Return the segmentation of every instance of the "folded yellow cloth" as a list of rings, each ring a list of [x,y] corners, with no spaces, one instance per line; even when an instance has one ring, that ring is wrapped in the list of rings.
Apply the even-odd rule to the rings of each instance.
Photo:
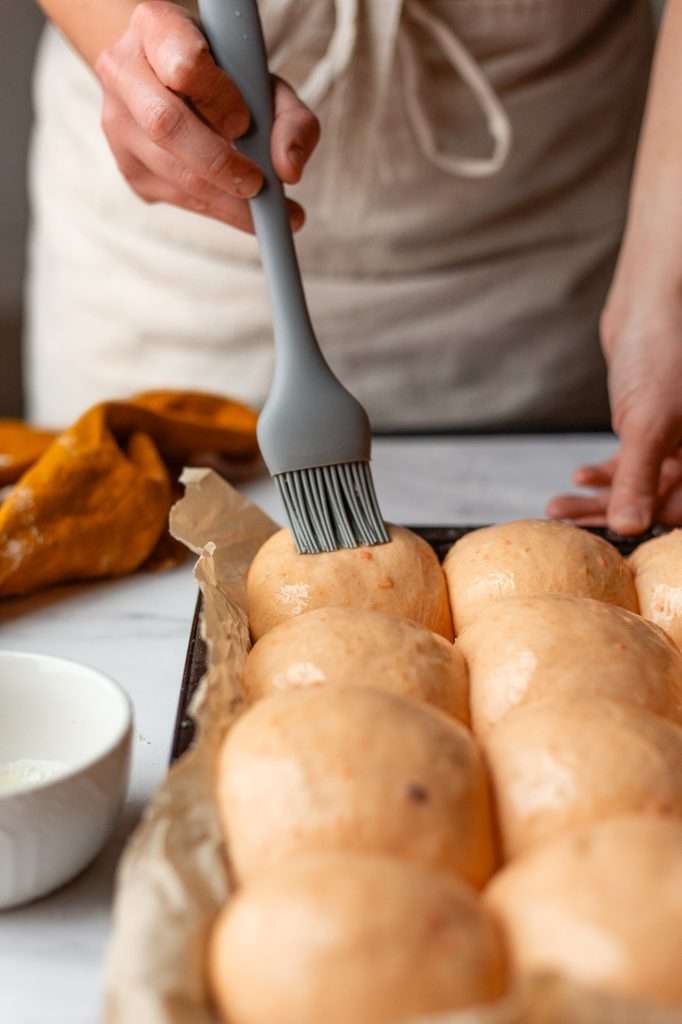
[[[253,463],[257,458],[256,413],[238,403],[205,393],[160,391],[144,393],[125,402],[110,402],[94,406],[63,434],[55,435],[12,420],[0,421],[0,484],[16,484],[0,507],[0,596],[26,594],[58,582],[121,575],[134,571],[150,557],[164,535],[174,487],[169,466],[193,460],[199,454]]]
[[[56,435],[53,433],[36,429],[18,420],[0,420],[0,487],[13,483],[40,457],[53,441]]]

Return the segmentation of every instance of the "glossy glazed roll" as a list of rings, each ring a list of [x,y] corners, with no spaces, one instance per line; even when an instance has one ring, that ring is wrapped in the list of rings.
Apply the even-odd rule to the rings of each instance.
[[[228,733],[220,753],[217,768],[217,798],[233,867],[238,880],[247,881],[287,858],[307,852],[338,851],[392,855],[460,876],[478,888],[485,883],[494,869],[495,857],[487,775],[477,744],[465,726],[428,707],[373,688],[330,686],[281,694],[255,703]]]
[[[517,857],[534,847],[579,826],[628,813],[657,814],[682,819],[682,727],[642,709],[603,698],[563,699],[530,704],[511,713],[494,729],[485,742],[485,752],[491,774],[503,851],[506,859]]]
[[[625,560],[612,545],[582,529],[560,522],[537,520],[524,520],[481,529],[467,535],[457,542],[448,554],[444,563],[455,630],[458,635],[495,601],[510,596],[534,596],[554,593],[596,599],[637,611],[638,605],[632,572]]]
[[[682,929],[682,821],[642,815],[618,818],[576,831],[515,861],[496,876],[486,892],[486,901],[501,917],[509,940],[512,959],[523,973],[559,972],[584,985],[629,998],[682,1007],[682,975],[680,956]],[[636,1009],[628,1020],[639,1021]]]
[[[247,580],[248,614],[252,636],[255,640],[280,623],[305,612],[324,607],[350,607],[380,611],[416,622],[450,640],[453,634],[445,577],[435,553],[425,541],[407,529],[391,525],[389,529],[391,540],[388,544],[310,555],[298,555],[289,530],[281,530],[270,537],[257,553],[250,567]]]
[[[219,917],[210,944],[209,970],[214,997],[228,1024],[397,1024],[413,1016],[489,1003],[505,993],[508,971],[502,937],[496,921],[466,885],[445,875],[394,859],[360,857],[352,855],[306,855],[289,861],[259,877],[234,897]]]
[[[667,534],[651,540],[636,548],[630,560],[635,576],[635,581],[642,615],[662,628],[682,651],[682,530],[675,530]]]
[[[538,700],[561,697],[607,697],[638,706],[682,723],[682,655],[660,629],[633,613],[613,605],[582,598],[549,595],[544,597],[512,598],[493,603],[457,641],[469,667],[471,719],[474,729],[482,738],[513,709]]]
[[[430,704],[466,723],[469,721],[467,668],[463,656],[457,647],[442,637],[410,621],[363,609],[343,608],[325,608],[303,614],[278,625],[263,636],[249,653],[244,671],[244,687],[248,701],[254,701],[283,691],[304,689],[318,685],[359,685],[372,686],[401,696]]]

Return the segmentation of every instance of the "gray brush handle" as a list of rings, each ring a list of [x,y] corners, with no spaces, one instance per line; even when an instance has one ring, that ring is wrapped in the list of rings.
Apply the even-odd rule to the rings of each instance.
[[[250,203],[272,306],[276,354],[273,381],[258,422],[258,439],[263,456],[272,476],[294,471],[369,460],[371,441],[370,425],[365,410],[334,376],[319,347],[308,312],[282,184],[272,168],[271,139],[273,120],[273,96],[257,0],[198,0],[201,23],[217,63],[229,74],[246,102],[252,118],[248,133],[236,143],[240,150],[259,165],[264,175],[264,187]]]
[[[297,355],[323,361],[309,317],[283,187],[273,168],[271,156],[271,138],[273,122],[273,97],[261,22],[256,0],[199,0],[199,10],[202,26],[216,61],[228,74],[242,94],[251,114],[251,123],[248,133],[235,143],[238,149],[260,166],[264,176],[263,188],[250,204],[273,310],[278,361],[292,359],[297,363]]]

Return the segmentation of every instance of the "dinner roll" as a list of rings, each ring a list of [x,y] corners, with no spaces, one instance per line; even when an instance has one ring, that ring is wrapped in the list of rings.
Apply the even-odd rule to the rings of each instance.
[[[682,651],[682,528],[644,543],[635,549],[630,561],[634,574],[641,612],[644,617],[662,627]]]
[[[596,599],[637,611],[638,607],[632,572],[618,551],[606,541],[577,527],[560,522],[539,520],[525,520],[485,528],[466,535],[453,546],[444,562],[455,629],[458,635],[495,601],[508,596],[531,596],[555,593]]]
[[[494,855],[487,780],[481,754],[467,728],[433,709],[373,688],[329,686],[279,694],[254,704],[227,734],[218,759],[217,796],[235,875],[245,881],[285,858],[306,851],[345,851],[397,855],[461,876],[480,887],[494,870]]]
[[[581,825],[632,812],[678,816],[682,818],[682,727],[647,711],[604,698],[551,700],[527,705],[508,715],[487,737],[485,750],[492,776],[499,825],[505,858],[512,858],[543,841]]]
[[[682,1005],[682,821],[646,816],[628,816],[580,829],[536,850],[508,866],[494,878],[485,895],[490,906],[501,915],[510,940],[512,958],[524,972],[553,971],[563,973],[583,984],[632,998],[644,998],[664,1004]]]
[[[281,530],[270,537],[257,553],[251,565],[247,579],[248,613],[252,636],[257,639],[278,624],[304,612],[323,607],[350,607],[374,610],[412,620],[452,640],[453,633],[446,585],[441,567],[433,550],[422,538],[402,527],[389,526],[390,543],[320,554],[298,554],[289,530]]]
[[[244,687],[248,699],[252,701],[289,689],[299,689],[318,684],[369,685],[431,704],[468,724],[468,685],[466,665],[462,654],[451,642],[414,623],[378,612],[352,608],[321,608],[279,624],[257,642],[247,658],[244,676]]]
[[[507,981],[506,957],[497,923],[463,882],[409,863],[386,858],[325,854],[299,856],[266,873],[239,892],[219,916],[210,944],[209,967],[212,991],[225,1020],[237,1024],[395,1024],[411,1016],[487,1003],[503,994]]]
[[[554,595],[542,597],[512,598],[493,603],[461,636],[457,642],[469,666],[471,718],[475,732],[484,737],[513,707],[548,697],[571,696],[604,696],[631,703],[682,723],[682,656],[662,631],[628,610],[589,599]]]

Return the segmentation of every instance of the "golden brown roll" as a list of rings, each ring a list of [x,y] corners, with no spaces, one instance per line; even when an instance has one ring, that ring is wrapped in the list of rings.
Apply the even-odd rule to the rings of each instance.
[[[602,539],[574,526],[559,522],[539,520],[524,520],[481,529],[467,535],[457,542],[448,554],[444,563],[455,630],[458,635],[495,601],[510,596],[533,596],[553,593],[592,598],[637,611],[638,607],[632,572],[626,562],[615,548]]]
[[[641,613],[644,617],[660,626],[682,651],[682,529],[678,529],[642,544],[634,552],[629,561],[634,571]]]
[[[285,690],[298,690],[321,684],[354,685],[369,685],[409,698],[426,702],[467,723],[469,719],[467,670],[463,655],[450,641],[410,621],[363,609],[345,608],[324,608],[303,614],[278,625],[259,640],[248,655],[244,675],[244,686],[247,698],[252,702]]]
[[[345,851],[394,855],[458,875],[479,887],[489,878],[495,863],[487,778],[481,755],[471,734],[460,723],[428,707],[373,688],[328,686],[281,694],[258,702],[236,723],[225,740],[218,759],[217,792],[219,807],[235,872],[240,881],[248,880],[280,861],[303,852]]]
[[[485,750],[492,777],[504,857],[510,859],[573,828],[627,813],[661,814],[682,818],[682,728],[650,712],[603,698],[550,700],[521,707],[506,717],[487,737]]]
[[[398,1024],[411,1016],[491,1002],[504,993],[507,982],[506,956],[497,923],[464,883],[409,863],[386,858],[325,854],[299,856],[260,876],[233,899],[219,917],[210,942],[209,974],[216,1003],[229,1024]]]
[[[251,565],[247,579],[248,613],[252,636],[257,639],[278,624],[304,612],[324,607],[352,607],[380,611],[416,622],[450,640],[453,633],[445,579],[436,555],[425,541],[407,529],[390,525],[391,543],[314,555],[298,555],[289,530],[281,530],[270,537],[258,552]]]
[[[568,696],[604,696],[639,706],[682,723],[682,656],[661,630],[629,611],[590,599],[555,596],[507,599],[493,604],[460,636],[457,643],[469,666],[471,719],[475,731],[482,737],[513,708],[541,699]]]
[[[486,902],[501,915],[510,942],[512,959],[524,973],[551,971],[562,973],[582,984],[622,996],[649,1000],[663,1004],[682,1005],[681,939],[682,935],[682,821],[648,816],[630,816],[579,829],[520,858],[498,874],[486,891]]]

